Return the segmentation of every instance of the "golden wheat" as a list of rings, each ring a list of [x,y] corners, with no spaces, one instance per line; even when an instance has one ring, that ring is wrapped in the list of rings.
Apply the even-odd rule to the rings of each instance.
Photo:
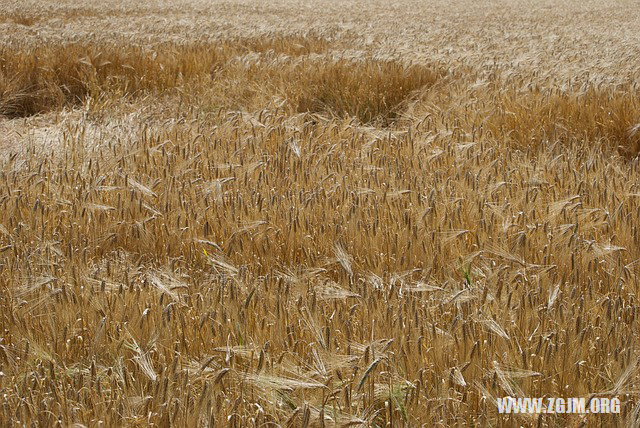
[[[364,39],[333,15],[337,6],[325,3],[324,28],[299,28],[309,12],[287,0],[273,6],[278,18],[260,28],[243,29],[237,16],[253,18],[267,7],[229,4],[212,14],[203,2],[191,1],[191,12],[163,0],[139,9],[114,0],[112,9],[61,4],[46,11],[36,1],[0,9],[0,24],[16,31],[0,47],[0,406],[0,425],[163,426],[562,426],[638,424],[640,217],[640,104],[629,58],[624,56],[608,82],[599,73],[603,52],[578,55],[568,42],[562,52],[576,58],[564,71],[592,70],[594,75],[568,79],[541,54],[530,68],[509,57],[526,47],[526,30],[544,40],[545,15],[571,24],[577,4],[567,3],[554,12],[515,6],[501,14],[526,18],[510,40],[492,31],[497,13],[469,4],[464,26],[455,5],[445,13],[416,3],[382,14],[380,5],[342,5],[346,17],[362,6],[377,24]],[[495,398],[618,396],[622,402],[620,415],[498,415]],[[402,56],[420,23],[407,21],[411,7],[432,12],[464,33],[473,28],[486,50],[468,49],[459,57],[441,52],[467,43],[433,29],[436,48],[427,59]],[[86,33],[95,22],[130,30],[129,39]],[[185,40],[180,12],[203,27]],[[406,34],[386,34],[382,24],[405,23]],[[609,49],[620,54],[630,44],[628,35]],[[585,14],[599,12],[600,3],[587,2]],[[160,11],[172,17],[161,25],[153,20]],[[224,17],[241,29],[225,33]],[[40,28],[39,36],[18,37],[30,28]],[[62,22],[71,29],[50,34]],[[558,47],[566,35],[556,28]]]

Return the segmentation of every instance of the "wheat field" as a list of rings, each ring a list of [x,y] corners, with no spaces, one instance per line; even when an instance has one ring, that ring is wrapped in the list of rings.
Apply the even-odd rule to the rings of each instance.
[[[264,427],[633,426],[640,425],[640,68],[640,11],[636,1],[570,1],[417,2],[276,0],[258,4],[250,1],[154,0],[135,5],[121,0],[95,2],[20,0],[0,4],[0,426]],[[498,414],[495,398],[504,397],[619,397],[621,414]]]

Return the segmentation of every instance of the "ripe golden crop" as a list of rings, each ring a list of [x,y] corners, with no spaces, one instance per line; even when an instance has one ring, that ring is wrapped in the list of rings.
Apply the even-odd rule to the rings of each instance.
[[[0,425],[211,426],[528,426],[638,424],[638,373],[640,241],[640,100],[634,79],[627,20],[603,36],[615,58],[601,51],[581,52],[577,42],[592,42],[595,35],[577,25],[571,1],[553,10],[516,5],[442,9],[410,3],[388,11],[376,3],[325,5],[321,25],[309,25],[314,14],[288,0],[266,7],[229,3],[209,12],[209,2],[188,1],[190,9],[164,0],[137,7],[115,0],[106,5],[78,7],[63,2],[46,10],[38,1],[0,7],[0,28],[9,30],[0,49]],[[498,415],[496,397],[589,397],[595,394],[621,398],[620,415]],[[567,62],[564,69],[555,68],[557,59],[526,40],[549,44]],[[370,28],[349,20],[360,13],[369,16]],[[600,2],[586,2],[585,16],[600,11]],[[120,36],[91,29],[122,29]],[[570,39],[563,28],[572,25],[577,31]],[[594,29],[608,24],[591,16]]]

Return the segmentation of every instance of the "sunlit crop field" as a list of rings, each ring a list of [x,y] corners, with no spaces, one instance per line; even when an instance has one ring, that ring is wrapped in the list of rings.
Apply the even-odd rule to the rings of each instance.
[[[289,426],[293,427],[536,426],[638,426],[640,422],[640,168],[637,157],[640,152],[640,10],[635,2],[457,2],[324,1],[312,3],[282,0],[257,5],[253,1],[155,0],[136,5],[120,0],[88,3],[30,0],[0,4],[0,426]],[[507,397],[619,397],[621,414],[498,415],[496,398]]]

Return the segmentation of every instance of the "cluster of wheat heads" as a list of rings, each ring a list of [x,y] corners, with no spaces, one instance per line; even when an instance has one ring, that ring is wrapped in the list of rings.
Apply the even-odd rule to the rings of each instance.
[[[42,148],[35,143],[1,154],[0,193],[0,424],[140,426],[352,426],[621,424],[638,423],[638,306],[640,177],[635,154],[640,110],[632,88],[556,92],[501,86],[497,79],[480,86],[478,70],[430,65],[408,65],[382,59],[338,57],[321,38],[296,35],[193,45],[166,44],[144,49],[110,44],[57,46],[4,50],[0,56],[0,111],[11,118],[75,107],[86,109],[82,119],[61,129],[59,144]],[[623,402],[621,415],[497,415],[496,396],[583,397],[592,394],[616,396]],[[191,108],[181,122],[139,123],[137,130],[114,137],[88,131],[96,122],[116,113],[114,99],[122,97],[135,106],[169,100]]]

